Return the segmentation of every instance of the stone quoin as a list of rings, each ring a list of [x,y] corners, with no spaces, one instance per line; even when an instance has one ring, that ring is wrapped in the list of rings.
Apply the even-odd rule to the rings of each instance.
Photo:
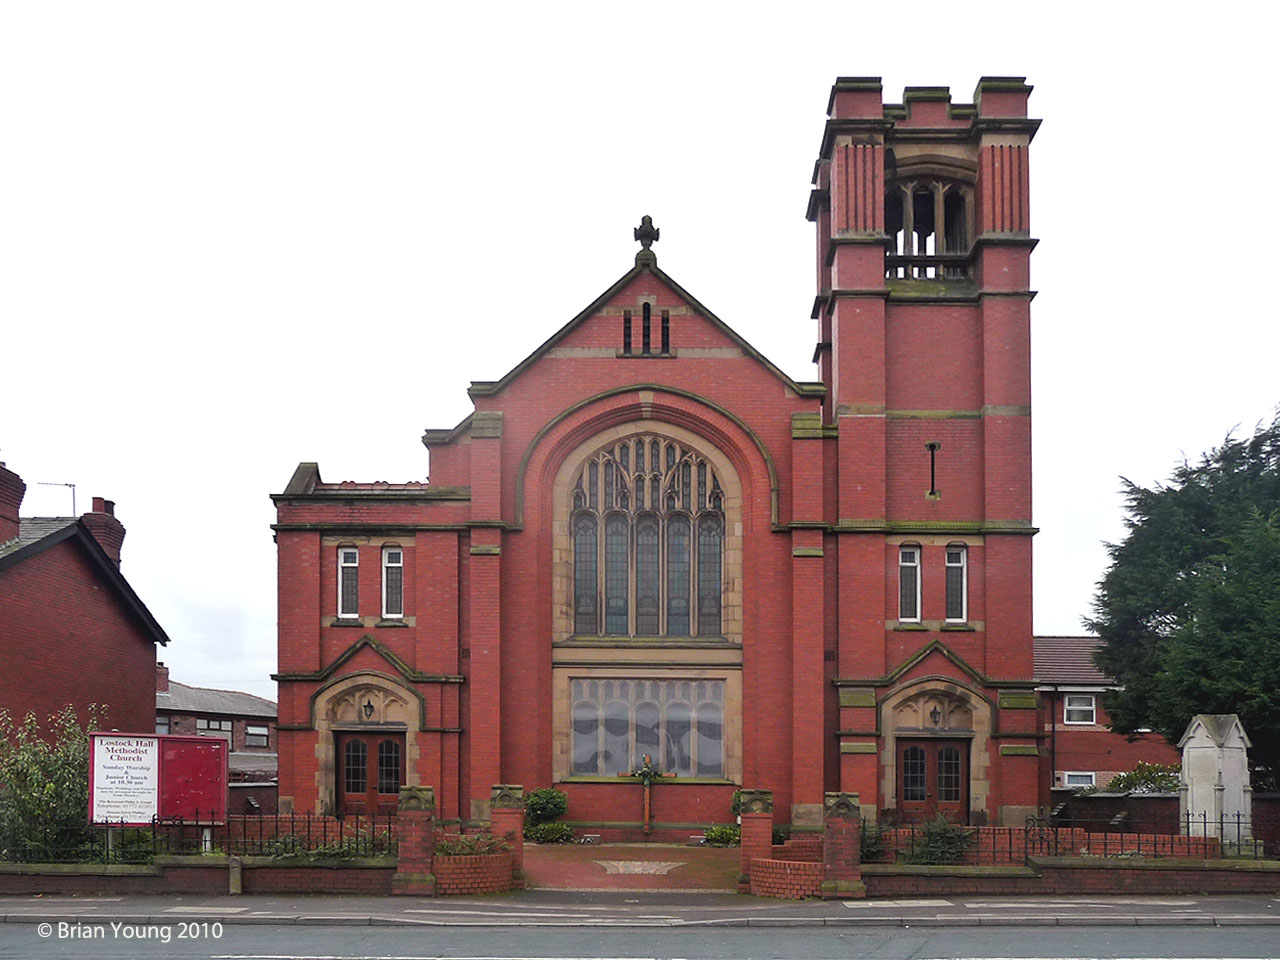
[[[474,412],[454,428],[427,430],[431,482],[325,482],[316,463],[302,463],[276,501],[279,568],[279,748],[281,810],[394,813],[401,785],[432,785],[441,821],[487,822],[493,785],[555,786],[569,794],[568,821],[610,837],[640,837],[645,793],[629,773],[651,756],[653,835],[686,838],[690,829],[728,821],[735,788],[772,790],[776,823],[821,830],[825,793],[855,794],[863,816],[917,820],[939,812],[975,824],[1017,824],[1038,808],[1041,741],[1032,661],[1031,508],[1029,145],[1036,131],[1023,78],[984,77],[970,103],[953,103],[947,88],[907,87],[900,104],[883,103],[879,78],[839,78],[832,88],[806,215],[817,226],[816,382],[793,381],[659,267],[660,227],[646,216],[633,235],[641,245],[630,270],[501,380],[471,383]]]

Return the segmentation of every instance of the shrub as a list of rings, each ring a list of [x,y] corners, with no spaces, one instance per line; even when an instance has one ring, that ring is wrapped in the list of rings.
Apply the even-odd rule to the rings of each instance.
[[[771,839],[774,845],[782,845],[790,839],[789,831],[784,828],[773,827]]]
[[[86,728],[81,726],[74,707],[68,705],[48,717],[48,734],[44,736],[35,714],[29,712],[21,724],[16,724],[6,711],[0,711],[0,859],[24,861],[58,859],[96,859],[102,856],[96,836],[88,827],[89,739],[86,730],[100,728],[105,722],[105,714],[98,705],[91,705]]]
[[[939,815],[923,823],[919,831],[914,832],[912,848],[901,853],[900,858],[904,863],[919,864],[953,864],[961,861],[967,848],[974,838],[974,832],[967,827],[950,822],[943,815]]]
[[[718,825],[706,828],[704,832],[705,840],[707,845],[721,847],[737,846],[741,842],[739,826],[733,825]]]
[[[566,843],[573,842],[573,829],[565,824],[551,822],[526,825],[523,832],[524,839],[530,842],[545,844]]]
[[[567,793],[551,788],[545,788],[532,791],[526,798],[526,823],[533,825],[542,824],[562,816],[567,810]]]
[[[1108,792],[1143,793],[1172,793],[1178,791],[1180,784],[1180,764],[1162,765],[1138,761],[1133,770],[1118,774],[1109,783],[1106,788]]]
[[[471,836],[454,836],[443,838],[437,841],[435,851],[438,855],[452,856],[493,855],[508,851],[510,847],[505,838],[483,834]]]
[[[860,861],[864,863],[874,863],[883,862],[886,857],[884,838],[885,828],[874,822],[863,821],[861,825],[860,838]]]

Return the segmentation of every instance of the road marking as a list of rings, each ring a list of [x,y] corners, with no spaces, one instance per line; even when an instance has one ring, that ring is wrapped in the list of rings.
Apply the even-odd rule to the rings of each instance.
[[[844,906],[850,908],[873,907],[919,907],[956,906],[953,902],[943,899],[911,899],[907,900],[847,901],[843,902]]]
[[[436,914],[453,914],[483,916],[500,916],[514,920],[522,918],[577,918],[596,919],[591,914],[583,913],[539,912],[527,912],[513,913],[509,911],[498,911],[421,908],[407,908],[402,912],[409,913]]]
[[[199,906],[180,906],[178,907],[165,908],[162,912],[173,913],[197,913],[202,914],[206,913],[233,914],[248,911],[248,907]]]

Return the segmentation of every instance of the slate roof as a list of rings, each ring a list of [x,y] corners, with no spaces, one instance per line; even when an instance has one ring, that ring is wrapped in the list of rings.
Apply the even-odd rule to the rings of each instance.
[[[90,562],[114,590],[122,605],[134,615],[152,642],[168,645],[169,638],[121,573],[118,564],[109,557],[81,519],[70,517],[50,518],[19,518],[19,537],[0,545],[0,570],[22,563],[27,559],[66,541],[74,540],[81,546]]]
[[[1093,636],[1033,637],[1034,677],[1039,683],[1113,686],[1114,682],[1093,664],[1092,655],[1101,645],[1101,639]]]
[[[166,711],[175,713],[214,714],[226,716],[239,716],[273,718],[277,717],[277,703],[243,692],[196,687],[170,681],[169,692],[156,692],[156,707],[158,711]]]
[[[233,751],[229,755],[229,771],[241,773],[249,773],[270,774],[273,778],[278,769],[278,755],[274,753],[260,753],[238,752]]]
[[[76,517],[54,517],[52,518],[19,518],[19,534],[17,538],[0,545],[0,558],[42,539],[77,522]]]

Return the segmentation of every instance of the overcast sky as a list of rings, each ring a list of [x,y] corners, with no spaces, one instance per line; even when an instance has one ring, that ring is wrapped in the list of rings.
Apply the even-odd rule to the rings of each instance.
[[[663,233],[656,250],[662,268],[797,380],[813,380],[813,227],[803,216],[831,83],[837,75],[882,75],[886,101],[900,102],[903,85],[950,85],[956,102],[969,102],[980,75],[1027,75],[1041,129],[1032,146],[1033,328],[1036,632],[1078,633],[1106,561],[1102,542],[1123,537],[1120,476],[1148,485],[1168,476],[1177,462],[1270,418],[1280,397],[1274,234],[1280,216],[1274,146],[1276,6],[1113,3],[1037,4],[702,4],[170,3],[9,3],[0,8],[0,232],[0,457],[29,484],[23,516],[70,514],[72,482],[81,513],[95,494],[113,499],[128,531],[121,569],[173,640],[160,654],[179,681],[275,695],[275,559],[270,494],[282,490],[299,460],[318,460],[325,480],[403,481],[427,476],[423,428],[453,426],[469,412],[468,382],[497,379],[633,265],[632,229],[647,212]]]

